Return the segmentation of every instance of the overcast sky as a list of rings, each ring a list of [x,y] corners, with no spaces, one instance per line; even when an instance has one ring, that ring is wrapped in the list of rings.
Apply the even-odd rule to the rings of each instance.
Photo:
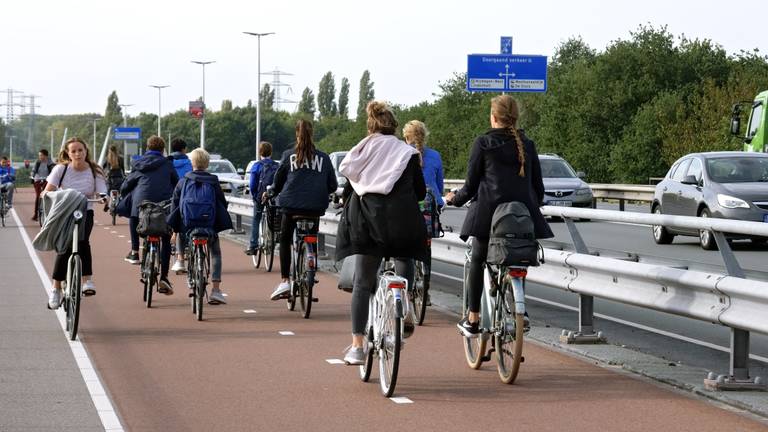
[[[768,18],[768,0],[748,0],[739,2],[647,0],[640,2],[588,0],[574,1],[409,1],[395,0],[376,2],[331,0],[313,1],[193,1],[161,0],[149,1],[7,0],[2,2],[0,32],[0,103],[6,103],[6,87],[41,96],[37,113],[54,114],[94,112],[103,113],[109,92],[116,89],[121,103],[133,104],[128,113],[157,112],[157,92],[149,84],[166,84],[172,87],[163,90],[163,113],[184,108],[202,93],[202,70],[190,60],[216,60],[206,68],[206,100],[209,107],[218,110],[224,98],[240,106],[257,96],[257,39],[241,32],[277,32],[261,40],[261,71],[266,72],[277,69],[294,74],[283,79],[292,86],[292,94],[283,89],[283,97],[298,100],[305,86],[317,93],[317,86],[324,72],[333,71],[338,92],[342,76],[351,80],[350,111],[355,112],[359,79],[365,68],[371,72],[376,97],[407,106],[431,99],[441,82],[466,69],[467,53],[499,53],[499,36],[514,36],[513,53],[551,55],[560,42],[579,34],[591,47],[602,51],[611,40],[624,39],[640,24],[666,25],[673,34],[714,40],[730,53],[757,48],[768,54],[768,39],[760,24]],[[0,107],[0,116],[5,116],[5,107]],[[262,84],[272,77],[262,76]],[[283,106],[293,112],[294,105]]]

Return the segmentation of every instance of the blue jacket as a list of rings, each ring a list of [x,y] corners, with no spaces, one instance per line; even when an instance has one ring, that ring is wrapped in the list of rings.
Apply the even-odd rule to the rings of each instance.
[[[422,171],[426,185],[432,192],[435,196],[438,204],[442,207],[444,204],[443,196],[444,190],[444,178],[442,162],[439,152],[425,146],[423,156],[423,164]]]
[[[168,158],[173,161],[173,165],[177,173],[179,179],[184,178],[185,174],[193,170],[191,162],[186,154],[179,152],[173,152]]]
[[[178,183],[174,189],[170,214],[167,218],[167,222],[175,232],[186,232],[181,215],[181,193],[186,182],[191,181],[196,181],[213,184],[216,193],[216,204],[214,230],[216,233],[229,229],[233,229],[232,221],[227,209],[227,202],[219,182],[218,177],[203,170],[196,170],[187,173]]]
[[[296,163],[294,150],[285,151],[279,168],[276,173],[273,185],[275,193],[278,194],[277,203],[283,213],[294,214],[302,214],[312,216],[322,216],[329,205],[329,194],[337,190],[337,181],[335,172],[328,155],[316,149],[312,160],[299,167]]]
[[[138,218],[138,207],[142,201],[160,202],[171,198],[175,187],[178,181],[178,176],[172,162],[166,158],[159,151],[148,151],[133,164],[133,170],[123,183],[120,192],[122,197],[127,200],[130,194],[131,211],[130,216]]]
[[[260,174],[264,164],[268,162],[272,162],[272,160],[269,156],[254,163],[251,169],[251,173],[249,183],[250,190],[253,197],[254,201],[260,201],[257,197],[253,196],[258,187],[259,180]]]
[[[0,184],[15,183],[16,177],[16,171],[13,167],[9,166],[10,167],[0,167]]]

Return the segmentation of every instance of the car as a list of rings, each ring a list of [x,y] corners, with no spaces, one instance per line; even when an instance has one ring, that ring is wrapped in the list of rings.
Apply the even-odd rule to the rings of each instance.
[[[217,176],[220,181],[226,179],[234,179],[241,180],[242,178],[233,165],[229,160],[218,158],[214,159],[212,158],[209,163],[208,172]],[[231,192],[233,188],[231,183],[222,183],[222,189],[226,192]],[[238,188],[237,184],[234,188]]]
[[[768,154],[762,153],[730,152],[707,152],[686,154],[674,163],[662,181],[655,186],[654,196],[651,206],[651,211],[656,214],[708,217],[747,221],[768,222]],[[653,225],[652,230],[654,241],[658,244],[670,244],[676,235],[691,236],[698,236],[701,247],[706,250],[716,249],[716,242],[712,233],[706,230],[687,230]],[[748,239],[757,244],[764,244],[767,239],[762,237],[753,237],[727,234],[728,239]]]
[[[588,184],[581,179],[585,176],[583,172],[575,172],[565,159],[555,154],[540,154],[539,159],[545,191],[544,198],[544,205],[575,207],[592,207],[593,195],[592,191]]]
[[[333,152],[329,154],[330,159],[335,171],[338,185],[342,189],[346,184],[347,180],[345,176],[343,176],[339,170],[339,166],[341,162],[344,158],[348,152],[346,151],[339,151],[337,152]]]

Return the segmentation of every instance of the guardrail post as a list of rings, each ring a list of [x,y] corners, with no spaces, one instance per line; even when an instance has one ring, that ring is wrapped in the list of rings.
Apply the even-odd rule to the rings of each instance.
[[[577,332],[569,331],[564,329],[560,338],[561,343],[574,344],[593,344],[606,342],[606,339],[602,332],[594,332],[594,299],[592,296],[579,294],[579,327]],[[572,218],[563,218],[570,234],[577,253],[586,254],[590,253]]]
[[[625,200],[623,199],[619,199],[619,210],[621,211],[625,211]]]
[[[318,258],[321,259],[328,259],[329,256],[326,250],[325,239],[325,235],[322,233],[318,233],[318,244]]]
[[[730,364],[728,376],[715,374],[710,372],[704,382],[706,388],[712,390],[757,390],[766,391],[768,388],[761,377],[751,378],[749,372],[749,357],[750,335],[749,331],[735,328],[731,328],[730,349]],[[724,262],[728,275],[740,278],[745,278],[745,274],[722,232],[712,231],[713,235]]]
[[[235,222],[235,226],[233,230],[230,232],[233,234],[245,234],[245,231],[242,226],[242,216],[238,214],[236,214]]]

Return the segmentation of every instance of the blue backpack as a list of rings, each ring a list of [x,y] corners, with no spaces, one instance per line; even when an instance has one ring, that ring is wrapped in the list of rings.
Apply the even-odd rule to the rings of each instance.
[[[255,197],[257,201],[261,202],[261,198],[266,191],[268,186],[273,184],[275,174],[280,164],[273,160],[266,162],[262,163],[261,169],[259,173],[259,180]]]
[[[195,228],[202,228],[213,229],[215,224],[216,216],[215,212],[216,208],[216,196],[213,184],[193,180],[186,178],[180,196],[180,207],[183,225],[188,230]]]

